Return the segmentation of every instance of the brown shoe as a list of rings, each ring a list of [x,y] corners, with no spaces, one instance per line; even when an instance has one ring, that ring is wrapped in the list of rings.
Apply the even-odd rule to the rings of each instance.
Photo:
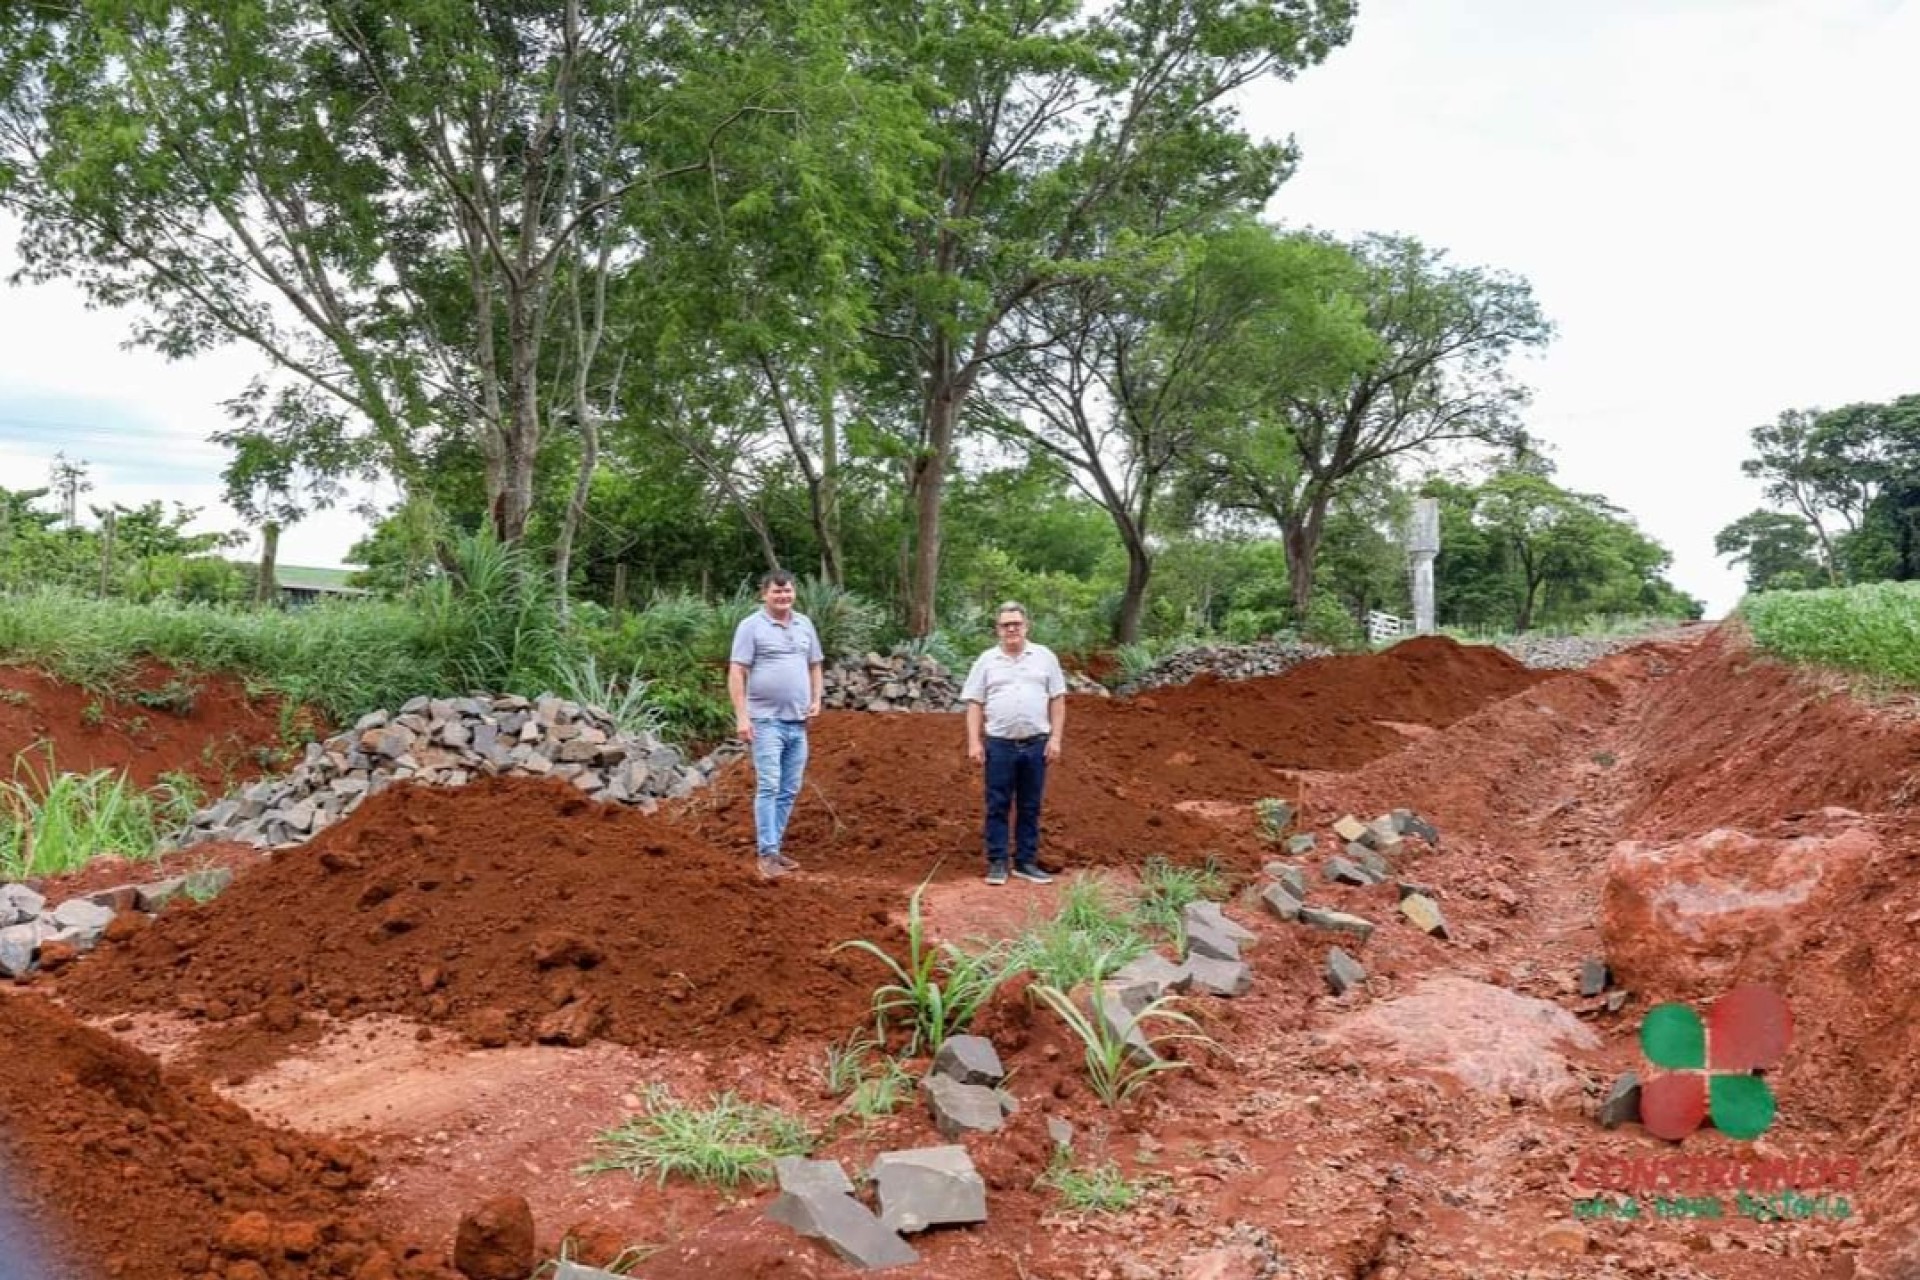
[[[777,858],[767,857],[756,858],[758,875],[763,880],[776,880],[784,876],[788,873],[786,868],[782,866]]]
[[[782,872],[794,872],[800,869],[801,864],[782,853],[775,854],[772,860]]]

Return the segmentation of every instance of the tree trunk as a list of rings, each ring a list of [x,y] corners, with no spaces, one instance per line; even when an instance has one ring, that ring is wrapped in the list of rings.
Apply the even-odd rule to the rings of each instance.
[[[1116,644],[1125,645],[1138,641],[1146,594],[1152,570],[1151,553],[1140,538],[1127,538],[1128,569],[1126,583],[1116,621],[1114,636]]]
[[[262,549],[257,575],[254,599],[255,607],[264,607],[273,603],[276,595],[277,549],[280,526],[277,521],[268,521],[263,527]]]
[[[915,468],[915,545],[908,591],[907,627],[910,637],[930,636],[937,626],[936,608],[942,532],[941,520],[945,481],[955,429],[968,389],[964,380],[954,379],[937,388],[927,408],[927,444]]]
[[[833,396],[828,394],[822,404],[822,455],[819,481],[815,493],[815,522],[820,551],[820,571],[823,581],[836,588],[845,585],[838,503],[839,456],[838,429]]]
[[[582,450],[576,482],[569,500],[555,549],[554,574],[557,606],[562,617],[567,614],[572,547],[588,503],[592,478],[597,466],[599,447],[598,424],[593,412],[582,403],[576,402],[575,411],[580,426]]]
[[[1308,500],[1302,512],[1284,517],[1281,522],[1289,576],[1290,598],[1296,626],[1305,622],[1312,599],[1318,546],[1323,528],[1326,502],[1324,498],[1316,497]]]

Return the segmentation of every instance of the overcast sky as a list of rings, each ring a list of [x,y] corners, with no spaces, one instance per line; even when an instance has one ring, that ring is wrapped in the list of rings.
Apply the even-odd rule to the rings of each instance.
[[[1520,369],[1537,391],[1529,428],[1553,445],[1563,485],[1608,496],[1674,552],[1676,585],[1705,599],[1715,617],[1738,601],[1741,577],[1713,557],[1713,532],[1759,503],[1739,469],[1750,428],[1791,407],[1829,406],[1920,391],[1913,299],[1920,295],[1920,236],[1914,235],[1913,159],[1920,104],[1920,0],[1362,0],[1354,41],[1292,84],[1260,90],[1247,107],[1251,128],[1297,137],[1305,160],[1270,208],[1278,220],[1345,233],[1412,233],[1464,263],[1498,267],[1529,278],[1559,337]],[[0,485],[40,486],[54,448],[92,463],[96,501],[164,498],[217,508],[220,452],[203,441],[222,421],[217,404],[244,384],[254,364],[238,352],[177,367],[119,347],[124,321],[85,310],[67,289],[0,290]],[[304,521],[282,541],[285,562],[335,565],[360,530],[338,514]]]

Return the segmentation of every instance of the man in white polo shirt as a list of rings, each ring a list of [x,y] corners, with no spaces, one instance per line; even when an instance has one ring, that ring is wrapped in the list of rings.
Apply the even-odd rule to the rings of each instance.
[[[996,611],[997,646],[978,656],[962,688],[969,760],[984,765],[985,809],[984,835],[988,885],[1004,885],[1009,875],[1009,809],[1013,815],[1012,876],[1041,885],[1052,880],[1038,862],[1041,808],[1048,764],[1061,758],[1066,712],[1064,674],[1053,651],[1028,639],[1028,615],[1023,605],[1009,600]]]

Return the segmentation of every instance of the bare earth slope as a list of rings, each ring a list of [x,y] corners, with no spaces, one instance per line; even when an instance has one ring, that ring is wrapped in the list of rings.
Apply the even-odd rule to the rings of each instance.
[[[1127,703],[1077,699],[1048,807],[1047,858],[1074,872],[1212,855],[1253,883],[1274,850],[1256,839],[1250,804],[1264,795],[1294,799],[1322,848],[1306,860],[1314,901],[1360,913],[1380,926],[1356,952],[1371,974],[1364,989],[1335,1000],[1319,975],[1330,939],[1240,903],[1229,908],[1259,933],[1252,994],[1193,1006],[1218,1045],[1117,1114],[1102,1109],[1078,1077],[1078,1047],[1012,990],[981,1019],[1006,1058],[1022,1108],[1004,1134],[967,1140],[993,1192],[988,1226],[917,1239],[929,1278],[1145,1277],[1898,1276],[1912,1273],[1917,1023],[1908,980],[1920,919],[1910,808],[1920,782],[1920,728],[1756,657],[1725,630],[1631,649],[1583,671],[1543,677],[1492,651],[1421,639],[1377,656],[1310,663],[1271,680],[1166,689]],[[878,967],[834,946],[858,936],[898,948],[905,896],[925,878],[933,927],[956,939],[1014,929],[1059,892],[977,883],[977,783],[952,716],[825,716],[791,839],[807,871],[772,887],[748,879],[750,775],[737,767],[689,805],[653,816],[603,810],[555,785],[490,783],[456,793],[388,792],[308,846],[249,870],[216,902],[163,920],[44,983],[75,1016],[92,1018],[268,1119],[363,1152],[372,1180],[350,1208],[369,1223],[350,1243],[412,1238],[442,1261],[458,1213],[501,1191],[528,1195],[543,1234],[659,1246],[635,1275],[749,1277],[847,1275],[831,1255],[762,1219],[766,1199],[572,1173],[649,1080],[689,1096],[730,1088],[831,1121],[817,1072],[825,1046],[860,1028]],[[1640,1060],[1639,1019],[1657,1001],[1707,1002],[1742,981],[1772,985],[1793,1008],[1793,1041],[1766,1080],[1779,1102],[1774,1124],[1750,1144],[1704,1128],[1677,1145],[1590,1118],[1605,1086]],[[1733,1189],[1689,1196],[1688,1212],[1615,1187],[1639,1214],[1594,1216],[1605,1168],[1674,1157],[1854,1160],[1846,1207],[1773,1222],[1742,1214]],[[1397,916],[1392,884],[1357,890],[1317,883],[1333,818],[1414,807],[1443,833],[1401,869],[1437,892],[1450,937],[1431,939]],[[1047,1115],[1074,1120],[1083,1160],[1110,1159],[1150,1190],[1134,1210],[1084,1223],[1031,1184],[1048,1159]],[[824,1151],[858,1170],[875,1151],[939,1139],[912,1106],[872,1128],[833,1124]],[[65,1247],[98,1266],[147,1213],[132,1201],[110,1231],[91,1217],[53,1223]],[[1576,993],[1580,961],[1606,954],[1628,996],[1617,1011]],[[16,1180],[51,1215],[46,1148],[16,1144]],[[35,1003],[36,1036],[79,1046],[92,1034]]]

